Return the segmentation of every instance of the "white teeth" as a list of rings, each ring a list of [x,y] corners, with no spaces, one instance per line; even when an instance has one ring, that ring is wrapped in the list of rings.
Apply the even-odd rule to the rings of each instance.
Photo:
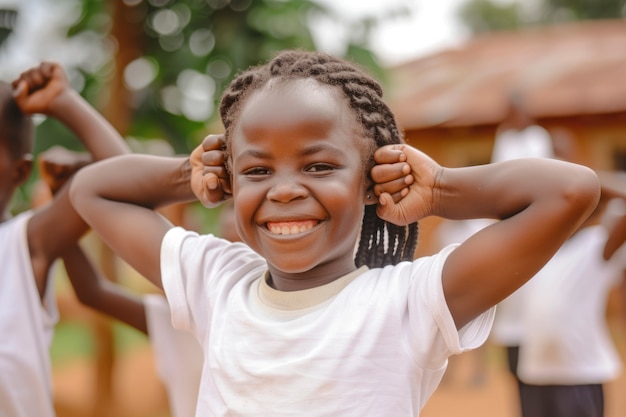
[[[309,230],[314,226],[315,222],[308,221],[306,222],[295,222],[273,223],[268,223],[267,226],[269,231],[274,234],[285,235],[293,235],[305,232]]]

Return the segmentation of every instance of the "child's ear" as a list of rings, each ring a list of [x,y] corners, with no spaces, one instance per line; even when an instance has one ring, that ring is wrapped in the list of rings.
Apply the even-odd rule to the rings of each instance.
[[[13,171],[13,183],[18,186],[23,184],[29,177],[32,171],[33,164],[33,160],[32,155],[28,154],[23,157],[23,158],[16,162]]]
[[[364,205],[370,205],[375,204],[377,203],[377,199],[376,195],[374,191],[374,185],[371,181],[365,190],[364,197],[363,195],[364,201]]]

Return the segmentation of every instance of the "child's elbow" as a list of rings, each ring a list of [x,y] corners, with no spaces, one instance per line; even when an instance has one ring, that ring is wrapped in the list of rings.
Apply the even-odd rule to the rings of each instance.
[[[580,214],[581,218],[586,219],[596,207],[599,201],[601,191],[600,180],[594,171],[587,167],[581,165],[577,165],[568,180],[564,192],[564,196],[574,210]]]

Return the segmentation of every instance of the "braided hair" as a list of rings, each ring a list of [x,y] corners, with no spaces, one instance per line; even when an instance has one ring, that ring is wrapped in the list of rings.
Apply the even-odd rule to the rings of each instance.
[[[238,75],[224,91],[219,108],[221,118],[225,128],[225,151],[228,161],[230,138],[243,104],[252,92],[264,86],[270,79],[279,78],[284,80],[311,78],[321,83],[341,89],[362,128],[364,139],[371,141],[370,151],[365,166],[371,167],[374,150],[385,145],[404,143],[403,136],[397,125],[393,114],[382,98],[383,90],[379,83],[354,64],[325,53],[292,50],[279,53],[267,64],[251,68]],[[356,266],[379,267],[413,259],[417,243],[418,231],[417,222],[406,226],[398,226],[383,220],[376,213],[376,205],[366,205],[355,262]]]

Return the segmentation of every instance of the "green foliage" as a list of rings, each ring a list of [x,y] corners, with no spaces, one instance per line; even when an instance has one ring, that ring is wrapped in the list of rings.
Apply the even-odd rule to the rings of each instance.
[[[17,15],[17,11],[13,9],[9,8],[2,8],[0,11],[0,45],[2,45],[6,40],[12,32],[14,28]]]
[[[266,61],[279,50],[295,48],[313,50],[315,46],[309,25],[312,15],[330,13],[316,2],[309,0],[149,0],[127,1],[123,15],[114,11],[111,2],[100,0],[81,0],[83,9],[80,19],[68,30],[68,38],[89,31],[95,31],[105,38],[116,22],[105,23],[104,15],[132,22],[140,39],[118,39],[118,47],[120,51],[130,44],[137,59],[129,65],[140,85],[130,91],[132,104],[132,122],[127,134],[137,138],[166,138],[177,153],[186,153],[195,147],[208,132],[218,126],[216,110],[222,91],[238,71]],[[383,81],[384,74],[373,53],[366,48],[364,39],[358,39],[346,47],[347,55],[367,68]],[[84,74],[88,82],[85,96],[94,103],[98,91],[107,87],[108,79],[104,74]],[[355,23],[366,32],[373,22],[364,21]]]
[[[622,18],[626,16],[626,0],[544,0],[544,14],[538,18],[548,22],[556,20],[582,20]]]
[[[531,8],[527,7],[528,3],[519,0],[506,3],[494,0],[471,0],[459,9],[459,18],[475,33],[502,30],[516,29],[520,27],[568,21],[602,19],[617,19],[626,17],[626,0],[541,0]]]
[[[296,48],[310,50],[315,48],[310,25],[316,15],[324,15],[337,21],[342,19],[312,0],[58,0],[71,4],[76,3],[82,8],[79,16],[66,30],[67,39],[87,34],[102,41],[98,48],[107,51],[107,42],[115,28],[123,27],[125,36],[115,41],[116,47],[110,50],[115,53],[104,66],[95,69],[90,65],[80,65],[76,68],[66,68],[67,72],[80,74],[81,94],[99,110],[103,100],[119,92],[111,82],[116,64],[115,57],[130,56],[137,58],[124,69],[135,76],[135,88],[126,88],[120,95],[129,98],[122,104],[130,116],[130,124],[121,134],[141,140],[165,139],[177,154],[187,154],[208,134],[222,129],[216,113],[221,93],[237,72],[266,61],[279,50]],[[397,9],[385,15],[347,22],[353,35],[347,42],[345,55],[363,66],[384,83],[386,74],[367,45],[367,35],[380,19],[392,18],[403,10]],[[71,132],[55,120],[45,120],[37,129],[35,156],[55,144],[77,150],[84,149]],[[29,182],[19,189],[12,204],[14,214],[27,209],[33,184],[37,176],[36,168]]]
[[[511,29],[517,29],[523,25],[522,18],[520,11],[520,7],[517,3],[505,4],[496,3],[489,0],[472,0],[463,5],[459,11],[459,15],[464,23],[469,26],[474,33],[480,33],[492,31]]]

